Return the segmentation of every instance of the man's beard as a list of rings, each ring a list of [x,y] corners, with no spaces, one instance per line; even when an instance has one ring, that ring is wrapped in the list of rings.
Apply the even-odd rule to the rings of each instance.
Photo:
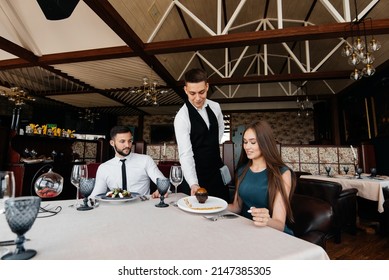
[[[122,156],[125,157],[129,155],[131,151],[131,149],[127,148],[126,148],[122,150],[117,149],[117,148],[114,144],[114,149],[116,152],[117,153]],[[128,153],[124,152],[125,149],[127,151],[128,149]]]

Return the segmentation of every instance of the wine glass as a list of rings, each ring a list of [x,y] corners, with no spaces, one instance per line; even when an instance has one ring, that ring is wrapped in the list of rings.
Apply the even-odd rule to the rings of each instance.
[[[77,210],[81,211],[90,210],[94,208],[88,205],[88,196],[92,193],[95,183],[95,178],[81,178],[79,184],[79,190],[80,192],[83,197],[83,205],[77,208]]]
[[[77,190],[76,195],[76,205],[74,206],[78,207],[79,205],[79,187],[80,179],[83,178],[88,178],[88,173],[87,166],[85,163],[78,160],[76,160],[73,166],[71,174],[71,180],[70,178],[71,183],[75,186]]]
[[[2,214],[5,212],[4,207],[4,202],[8,199],[15,196],[15,182],[14,173],[11,171],[0,171],[0,214]],[[0,256],[1,256],[9,252],[10,251],[6,248],[0,248]]]
[[[170,180],[171,184],[175,187],[175,196],[177,193],[177,187],[182,183],[183,179],[183,175],[181,166],[177,165],[172,165],[170,171]],[[177,205],[177,201],[172,202],[172,204],[176,206]]]
[[[159,207],[168,207],[169,205],[164,202],[164,196],[167,192],[170,186],[170,182],[168,178],[157,178],[157,188],[159,192],[160,196],[160,202],[154,206]]]
[[[325,166],[325,169],[327,173],[327,176],[330,177],[331,167],[332,166]]]
[[[356,171],[358,175],[357,179],[362,179],[361,175],[363,171],[362,168],[358,167]]]
[[[5,211],[6,219],[12,231],[17,234],[17,238],[15,242],[16,248],[14,252],[5,255],[0,259],[7,260],[26,260],[31,258],[36,255],[37,251],[30,249],[25,251],[24,244],[25,238],[24,234],[31,228],[37,216],[40,206],[41,198],[34,196],[26,196],[22,197],[11,198],[5,202]]]
[[[4,213],[4,204],[6,200],[15,196],[15,179],[13,171],[0,171],[0,214]]]
[[[370,169],[371,173],[370,177],[376,177],[377,173],[377,169],[376,168],[372,168]]]
[[[347,174],[349,170],[349,166],[343,166],[343,169],[346,175],[347,175]]]

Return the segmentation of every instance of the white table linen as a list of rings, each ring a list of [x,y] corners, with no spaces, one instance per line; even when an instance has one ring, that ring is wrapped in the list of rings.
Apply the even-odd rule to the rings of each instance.
[[[160,260],[177,259],[199,260],[216,259],[224,260],[247,259],[309,259],[324,260],[329,259],[327,254],[321,247],[268,227],[255,227],[250,220],[241,217],[234,219],[224,219],[213,222],[204,218],[199,214],[189,213],[171,205],[166,208],[158,208],[154,206],[159,200],[155,199],[144,201],[138,200],[121,203],[101,202],[98,208],[88,211],[78,211],[67,206],[75,202],[71,200],[42,202],[42,205],[62,206],[63,210],[57,215],[47,218],[38,218],[32,228],[25,234],[31,241],[25,242],[25,247],[37,250],[38,254],[33,258],[46,260],[65,259],[76,260],[81,259],[104,260],[113,259]],[[14,239],[16,235],[11,232],[6,222],[5,215],[0,215],[0,240]],[[164,200],[168,202],[178,198],[173,195]],[[179,198],[186,195],[178,194]]]
[[[365,176],[361,177],[364,179],[357,179],[352,176],[342,175],[336,175],[333,177],[324,176],[316,175],[303,175],[299,178],[315,179],[336,182],[340,183],[342,185],[342,189],[346,189],[355,188],[359,191],[357,195],[363,198],[368,199],[374,201],[378,201],[378,212],[382,213],[384,211],[383,204],[385,200],[383,193],[383,187],[389,187],[389,180],[385,179],[385,180],[372,179]]]

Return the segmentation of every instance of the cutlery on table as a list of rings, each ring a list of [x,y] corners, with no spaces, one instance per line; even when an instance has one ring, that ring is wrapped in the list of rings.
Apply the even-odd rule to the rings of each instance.
[[[231,219],[239,217],[238,215],[234,214],[220,214],[222,215],[210,216],[202,216],[205,218],[211,221],[217,221],[219,219]]]
[[[15,240],[8,240],[4,241],[0,241],[0,246],[9,246],[16,245]],[[30,239],[26,238],[25,241],[30,241]]]
[[[144,201],[149,200],[149,199],[150,198],[145,195],[141,195],[143,196],[139,196],[140,200]]]

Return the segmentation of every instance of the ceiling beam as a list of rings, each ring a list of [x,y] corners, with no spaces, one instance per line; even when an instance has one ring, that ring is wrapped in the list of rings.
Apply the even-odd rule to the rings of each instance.
[[[247,32],[207,37],[154,42],[145,44],[144,51],[151,55],[170,53],[185,52],[203,50],[228,48],[264,44],[269,44],[309,40],[317,40],[339,38],[346,38],[356,34],[356,29],[352,30],[352,25],[349,23],[335,23],[325,25],[313,26],[293,27],[281,29],[265,30],[251,32]],[[366,35],[389,34],[389,19],[380,19],[378,20],[372,20],[370,25],[366,31]]]
[[[246,84],[269,83],[295,81],[323,80],[344,79],[350,79],[351,70],[343,70],[339,71],[317,72],[300,73],[288,74],[261,75],[257,76],[235,77],[227,78],[209,78],[209,84],[213,86],[228,85]],[[183,81],[177,82],[177,86],[183,86]]]
[[[147,64],[166,82],[168,86],[173,88],[178,95],[182,98],[186,98],[182,88],[174,88],[176,82],[174,78],[158,59],[154,55],[146,53],[144,50],[144,44],[138,36],[121,16],[112,6],[107,0],[102,0],[98,1],[92,0],[83,0],[116,34],[129,46],[136,52],[137,52],[139,57]]]

